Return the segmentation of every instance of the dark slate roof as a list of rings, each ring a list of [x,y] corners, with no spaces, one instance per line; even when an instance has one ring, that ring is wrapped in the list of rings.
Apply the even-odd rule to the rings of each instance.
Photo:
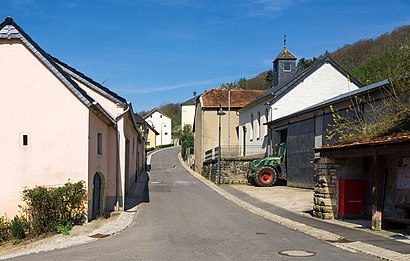
[[[313,73],[320,68],[323,64],[327,63],[331,64],[334,68],[356,85],[360,88],[362,87],[361,83],[359,82],[339,65],[329,56],[325,56],[312,65],[296,74],[288,80],[283,82],[279,85],[271,88],[261,95],[259,96],[253,101],[244,107],[242,110],[246,109],[258,103],[262,100],[268,99],[270,97],[274,102],[280,99],[290,91],[295,88],[298,84],[302,82]]]
[[[108,119],[112,122],[113,120],[111,116],[90,96],[76,83],[67,75],[61,67],[57,65],[53,58],[46,52],[19,26],[14,22],[12,18],[8,17],[0,25],[0,38],[5,39],[17,39],[21,40],[32,53],[59,79],[60,79],[69,90],[86,106],[94,111],[98,115],[102,115]]]
[[[295,60],[297,59],[285,46],[284,48],[278,55],[274,61],[279,60]]]
[[[181,106],[188,105],[194,105],[196,104],[196,100],[198,96],[196,96],[182,103]]]
[[[137,124],[141,125],[146,123],[146,122],[138,113],[134,113],[134,117]]]
[[[158,112],[163,115],[169,118],[170,119],[172,119],[170,116],[164,113],[157,108],[155,108],[149,112],[144,116],[143,115],[143,119],[146,119],[147,118],[152,114],[157,111]]]
[[[51,58],[68,74],[91,88],[98,93],[112,101],[116,103],[125,104],[126,104],[126,99],[120,96],[106,87],[99,83],[95,81],[89,77],[63,62],[54,57],[50,55]]]
[[[359,95],[360,95],[374,91],[380,88],[384,87],[390,83],[387,79],[382,81],[375,83],[369,85],[346,93],[344,93],[332,98],[316,104],[291,114],[274,120],[270,122],[267,124],[271,123],[278,122],[287,118],[289,118],[302,114],[319,109],[325,107],[329,106],[333,104],[347,100],[354,96]]]

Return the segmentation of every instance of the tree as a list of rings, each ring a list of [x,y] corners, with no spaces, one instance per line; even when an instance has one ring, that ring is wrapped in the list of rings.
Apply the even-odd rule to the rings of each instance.
[[[298,63],[297,66],[297,71],[301,71],[309,67],[315,63],[318,59],[315,57],[314,57],[310,59],[301,58]]]
[[[269,89],[273,87],[273,78],[274,78],[272,70],[269,70],[266,75],[265,78],[265,89]]]
[[[374,61],[375,64],[384,64],[379,69],[384,71],[389,81],[389,86],[381,90],[383,95],[381,100],[376,102],[366,97],[354,97],[350,100],[352,104],[349,110],[340,113],[331,107],[334,123],[328,131],[327,138],[330,139],[338,138],[339,142],[351,142],[380,137],[398,134],[410,134],[410,45],[401,45],[400,48],[389,50],[380,58],[388,60]],[[362,67],[361,74],[371,76],[372,69],[366,67]],[[383,77],[378,74],[375,77]],[[363,107],[368,108],[364,112]]]
[[[188,124],[184,126],[180,139],[181,149],[181,154],[184,160],[186,160],[187,155],[186,152],[188,148],[193,148],[194,146],[194,134],[192,130],[192,126],[189,124]]]

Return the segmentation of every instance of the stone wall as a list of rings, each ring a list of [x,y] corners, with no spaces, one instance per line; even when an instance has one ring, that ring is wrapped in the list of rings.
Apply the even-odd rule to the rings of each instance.
[[[246,176],[247,169],[250,163],[253,159],[244,159],[239,158],[235,159],[221,159],[221,184],[232,184],[247,183]],[[217,182],[217,174],[218,163],[216,159],[205,161],[203,164],[202,172],[201,174],[208,179],[214,182]]]
[[[341,171],[342,164],[341,160],[332,159],[328,158],[320,158],[315,160],[314,177],[314,197],[313,216],[324,219],[334,219],[337,212],[338,188],[337,184],[338,180],[337,176]]]

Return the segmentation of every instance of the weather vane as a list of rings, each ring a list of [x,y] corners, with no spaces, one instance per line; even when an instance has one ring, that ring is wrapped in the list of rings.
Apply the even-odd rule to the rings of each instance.
[[[284,46],[286,49],[286,34],[284,34]]]

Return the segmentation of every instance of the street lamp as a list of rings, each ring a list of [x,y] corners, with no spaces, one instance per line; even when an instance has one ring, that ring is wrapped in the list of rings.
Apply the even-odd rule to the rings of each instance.
[[[161,148],[163,144],[162,143],[163,129],[163,127],[166,127],[166,125],[163,121],[161,124]]]
[[[218,178],[218,185],[220,185],[220,181],[221,163],[221,116],[227,114],[223,112],[221,104],[220,103],[219,111],[218,109],[217,115],[219,116],[218,133],[218,152],[219,150],[218,157],[218,174],[217,172]]]

